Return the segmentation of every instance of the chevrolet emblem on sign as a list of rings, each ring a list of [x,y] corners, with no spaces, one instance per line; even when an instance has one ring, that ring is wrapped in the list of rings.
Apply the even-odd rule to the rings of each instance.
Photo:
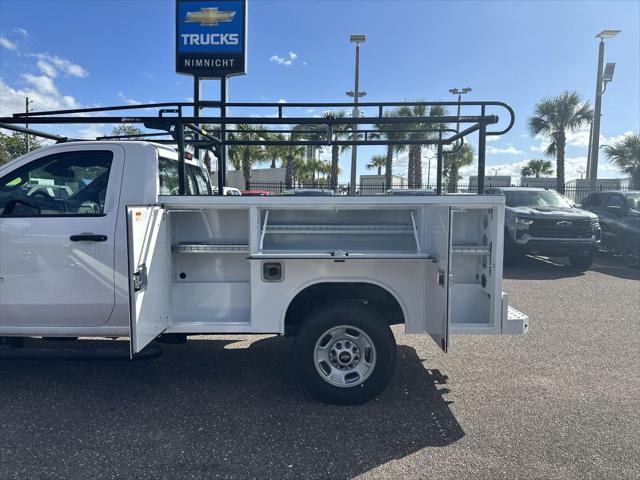
[[[246,0],[176,0],[176,72],[193,75],[200,78],[221,78],[246,73],[246,32],[247,4]]]
[[[186,12],[185,23],[194,22],[199,22],[203,26],[217,26],[219,22],[231,22],[236,13],[233,11],[220,11],[215,7],[211,8],[203,8],[198,12]]]

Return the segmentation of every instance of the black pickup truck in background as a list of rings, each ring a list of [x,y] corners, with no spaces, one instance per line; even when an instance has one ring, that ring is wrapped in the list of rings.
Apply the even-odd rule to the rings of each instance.
[[[600,229],[597,215],[576,207],[570,200],[554,191],[538,188],[512,187],[492,187],[484,190],[486,194],[496,194],[505,195],[505,224],[504,261],[505,265],[513,265],[526,254],[537,254],[558,257],[568,257],[572,267],[583,270],[587,269],[591,266],[600,237]]]
[[[608,191],[593,193],[583,200],[582,206],[598,216],[602,231],[601,249],[609,252],[621,254],[625,263],[629,266],[635,268],[640,268],[640,191]]]

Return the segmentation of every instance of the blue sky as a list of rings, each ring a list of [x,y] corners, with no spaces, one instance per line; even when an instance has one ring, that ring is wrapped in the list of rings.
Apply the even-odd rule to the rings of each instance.
[[[516,174],[526,160],[543,154],[544,140],[530,137],[525,123],[540,98],[573,89],[593,103],[597,54],[596,33],[606,28],[622,29],[621,35],[606,42],[606,61],[617,62],[614,79],[603,98],[602,143],[609,143],[627,132],[640,132],[640,2],[636,1],[503,1],[283,1],[249,0],[248,75],[229,80],[229,101],[346,101],[345,91],[353,89],[354,46],[347,41],[349,33],[365,33],[368,38],[361,52],[361,86],[367,93],[366,100],[451,99],[448,88],[472,86],[468,100],[503,100],[514,107],[517,117],[513,131],[488,143],[488,173]],[[192,96],[191,77],[174,74],[174,0],[109,0],[66,1],[0,0],[0,111],[3,115],[23,108],[25,94],[36,100],[35,109],[156,101],[184,101]],[[567,178],[576,178],[586,163],[587,130],[569,136],[567,155]],[[359,173],[367,173],[364,166],[375,148],[359,149]],[[202,92],[207,99],[217,99],[218,83],[207,81]],[[617,171],[602,161],[600,177],[617,177]],[[406,159],[402,156],[395,161],[397,172],[406,171]],[[343,179],[348,176],[349,154],[342,159]],[[83,128],[88,135],[102,127]]]

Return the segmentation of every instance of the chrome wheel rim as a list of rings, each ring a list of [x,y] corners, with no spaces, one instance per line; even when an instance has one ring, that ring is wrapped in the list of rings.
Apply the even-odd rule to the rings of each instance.
[[[366,333],[359,328],[346,325],[341,325],[329,329],[321,335],[315,345],[314,352],[314,361],[316,369],[323,380],[334,386],[345,388],[360,385],[369,377],[374,370],[377,356],[374,344]]]

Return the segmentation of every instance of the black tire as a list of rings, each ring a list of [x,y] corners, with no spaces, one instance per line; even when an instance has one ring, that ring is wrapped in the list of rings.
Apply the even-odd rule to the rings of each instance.
[[[573,268],[580,270],[586,270],[590,268],[593,263],[594,259],[594,252],[592,251],[585,255],[575,255],[569,256],[569,260]]]
[[[364,304],[356,301],[338,301],[318,307],[309,317],[304,320],[297,334],[294,344],[294,359],[300,379],[311,395],[320,400],[327,403],[346,405],[354,405],[361,404],[375,397],[387,386],[395,370],[396,358],[396,345],[395,338],[389,326],[378,312]],[[321,366],[316,367],[316,345],[331,335],[324,335],[333,328],[342,326],[351,327],[363,332],[371,342],[375,362],[366,377],[351,386],[335,386],[320,373]],[[336,336],[335,345],[340,343]],[[363,353],[360,361],[364,360],[365,354]],[[324,365],[330,367],[326,361]]]
[[[628,266],[632,268],[640,268],[640,237],[629,237],[624,240],[623,249],[622,251],[624,263]]]

